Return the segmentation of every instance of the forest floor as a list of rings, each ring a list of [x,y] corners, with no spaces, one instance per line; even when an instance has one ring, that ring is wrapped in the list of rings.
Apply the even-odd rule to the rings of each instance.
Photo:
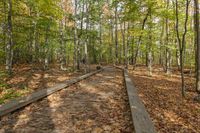
[[[1,119],[0,126],[0,132],[14,132],[18,133],[25,132],[34,133],[38,132],[43,133],[49,132],[70,133],[131,133],[134,131],[131,117],[131,113],[126,90],[124,86],[124,81],[122,71],[116,69],[110,68],[106,68],[104,71],[99,73],[69,87],[53,94],[37,102],[33,103],[21,110],[5,116]]]
[[[54,86],[55,84],[60,83],[66,80],[79,76],[84,74],[84,70],[81,70],[77,72],[73,72],[69,69],[70,70],[64,71],[60,70],[58,65],[52,65],[49,70],[44,71],[41,66],[34,66],[34,67],[30,65],[19,65],[14,67],[13,73],[11,77],[8,77],[4,71],[0,71],[0,104],[2,104],[12,99],[19,97],[21,97],[39,89],[43,89]],[[95,65],[90,66],[92,72],[95,70]]]
[[[149,77],[146,67],[139,67],[134,70],[129,71],[135,85],[138,90],[139,95],[143,101],[159,133],[167,133],[171,132],[182,133],[200,133],[200,125],[199,127],[200,119],[200,103],[194,102],[194,97],[196,96],[195,87],[195,79],[186,75],[186,87],[187,91],[185,100],[181,96],[181,82],[180,77],[177,71],[175,71],[169,76],[165,74],[161,68],[156,67],[153,72],[153,76]]]

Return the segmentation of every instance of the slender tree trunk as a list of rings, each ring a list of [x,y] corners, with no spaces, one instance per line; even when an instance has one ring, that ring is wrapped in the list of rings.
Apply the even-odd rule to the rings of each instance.
[[[195,33],[193,37],[192,35],[189,40],[189,44],[191,47],[189,48],[189,54],[188,52],[189,60],[188,60],[190,64],[190,75],[192,78],[193,66],[193,61],[195,61],[194,57],[196,57],[192,55],[195,55],[193,53],[197,54],[196,53],[194,47],[191,46],[193,46],[195,45]],[[190,30],[195,32],[194,25],[194,21],[196,20],[192,19],[191,18],[190,25]],[[193,16],[194,14],[194,10],[191,9],[190,12],[192,13],[189,15]]]
[[[103,57],[102,58],[102,53],[101,49],[102,45],[102,13],[100,10],[99,15],[99,20],[100,18],[99,23],[99,42],[100,46],[99,59],[99,66],[101,62]]]
[[[81,54],[81,44],[80,46],[81,40],[83,29],[84,13],[85,5],[84,7],[85,1],[86,0],[83,0],[82,3],[82,7],[81,14],[82,12],[81,16],[80,29],[80,33],[78,35],[77,52],[77,70],[80,70],[80,66]]]
[[[199,23],[200,25],[199,20],[199,2],[198,0],[194,0],[195,6],[195,15],[196,13],[195,18],[195,22],[196,40],[197,48],[197,52],[196,57],[197,55],[196,59],[197,57],[197,64],[196,62],[197,68],[196,83],[196,88],[198,95],[198,101],[200,101],[200,30]]]
[[[131,58],[131,63],[133,66],[134,62],[134,48],[135,42],[135,38],[134,35],[131,39],[132,44],[131,49],[131,55],[132,53]]]
[[[13,40],[12,25],[12,0],[8,0],[8,16],[7,21],[8,19],[7,32],[8,42],[6,48],[6,69],[10,75],[12,73],[13,61],[13,48],[12,50],[13,44]]]
[[[148,67],[149,61],[149,43],[151,42],[147,43],[146,44],[145,58],[145,63],[146,67]],[[149,39],[150,41],[150,38]]]
[[[129,47],[130,39],[130,35],[129,30],[130,26],[128,21],[127,28],[127,41],[125,49],[125,63],[126,61],[125,65],[126,63],[126,67],[128,70],[129,62],[129,55],[130,49],[129,50],[130,45]]]
[[[44,50],[45,55],[44,64],[44,68],[45,70],[49,69],[49,33],[50,27],[48,23],[48,26],[46,28],[45,43]]]
[[[85,73],[89,72],[89,67],[88,52],[88,48],[89,38],[87,34],[84,45],[84,58],[85,62],[84,60],[85,68]],[[86,15],[87,13],[86,22],[86,32],[88,32],[89,22],[90,22],[89,19],[89,3],[86,3]]]
[[[181,67],[180,63],[181,65],[180,60],[180,51],[178,50],[176,50],[176,61],[179,72],[181,68],[179,67]]]
[[[190,4],[189,0],[186,0],[186,4],[185,15],[186,15],[184,25],[184,32],[182,36],[182,39],[181,39],[179,31],[179,21],[178,6],[178,0],[174,1],[177,3],[175,3],[176,17],[176,30],[177,38],[179,46],[180,56],[181,74],[182,88],[182,96],[185,97],[185,87],[184,72],[184,64],[185,50],[186,40],[185,40],[187,32],[187,25],[189,13],[188,12],[189,8],[189,4]]]
[[[195,75],[197,78],[197,73],[198,69],[197,66],[198,68],[197,61],[198,63],[197,52],[197,45],[198,35],[197,37],[198,32],[197,29],[198,31],[197,23],[196,25],[197,21],[200,21],[198,20],[197,20],[199,16],[200,15],[197,16],[198,13],[199,15],[199,11],[195,11],[199,8],[198,6],[196,10],[196,4],[195,6],[196,2],[195,0],[194,1],[194,15],[193,13],[194,17],[193,15],[194,19],[194,32],[195,30],[194,37],[194,45],[195,59]]]
[[[161,36],[160,36],[160,51],[159,52],[161,52],[159,53],[159,65],[163,66],[163,45],[164,45],[164,29],[166,29],[164,28],[165,26],[164,20],[162,21],[162,27],[161,27]],[[164,69],[164,70],[166,70]],[[164,68],[164,67],[163,67]]]
[[[64,30],[63,32],[64,26],[65,22],[66,24],[65,20],[66,22],[65,16],[61,19],[63,20],[60,20],[59,28],[60,36],[60,69],[62,70],[66,70],[66,50],[64,38],[64,32],[63,34]],[[61,1],[60,5],[61,3],[61,9],[64,10],[63,5],[64,7],[64,1],[62,0]]]
[[[6,35],[7,27],[7,18],[6,14],[7,14],[6,4],[6,0],[4,0],[3,3],[3,7],[4,19],[3,28],[2,26],[3,32],[3,39],[4,47],[3,47],[6,51],[5,46],[6,48],[7,39]]]
[[[73,69],[76,70],[77,62],[77,21],[76,17],[77,13],[77,0],[73,1],[75,2],[75,6],[74,13],[75,17],[74,24],[74,47],[73,60]]]
[[[151,25],[152,22],[151,9],[149,10],[150,14],[150,18],[149,31],[149,37],[148,52],[148,56],[147,54],[148,62],[148,66],[149,76],[152,76],[152,63],[153,59],[152,54],[152,23]]]
[[[125,31],[126,25],[125,27],[125,23],[124,21],[121,25],[120,23],[121,29],[122,38],[123,50],[123,62],[125,66],[126,64],[126,43],[125,40],[126,42],[125,38],[126,40],[125,35]]]
[[[139,37],[136,48],[135,53],[134,60],[133,67],[134,69],[137,63],[137,59],[139,51],[139,49],[142,39],[142,33]],[[149,11],[148,11],[142,23],[142,27],[141,30],[143,31],[145,27],[145,25],[149,15]]]
[[[36,49],[37,45],[36,47],[37,44],[36,42],[37,36],[36,38],[37,34],[36,31],[37,33],[37,27],[36,29],[37,25],[35,21],[33,23],[33,38],[32,45],[33,51],[32,55],[33,53],[32,58],[32,63],[35,63],[37,60],[36,54],[37,55]]]
[[[111,23],[110,21],[110,39],[111,37],[110,42],[110,48],[109,46],[110,49],[109,56],[111,60],[112,63],[114,63],[113,60],[114,62],[113,55],[113,50],[112,49],[114,42],[113,28],[113,24],[112,19],[110,19]]]
[[[33,59],[34,55],[33,57],[34,54],[33,43],[34,37],[33,39],[34,35],[33,37],[34,33],[33,29],[34,30],[32,27],[31,27],[30,26],[29,33],[29,37],[28,44],[29,42],[28,50],[29,54],[28,63],[33,63]],[[32,8],[31,7],[29,11],[30,13],[29,15],[31,18],[32,14]],[[32,22],[30,22],[30,25],[32,25]]]
[[[118,64],[119,63],[118,54],[118,27],[117,14],[117,6],[116,4],[115,11],[115,56],[116,60],[115,63]]]
[[[61,23],[63,23],[61,20],[60,25],[60,69],[62,70],[66,70],[66,66],[65,68],[66,64],[66,50],[64,49],[66,49],[64,41],[63,28],[63,24]]]
[[[166,19],[166,23],[165,21],[166,28],[165,26],[166,32],[165,44],[166,48],[166,73],[169,74],[170,74],[170,65],[171,55],[170,50],[168,45],[169,39],[169,25],[168,27],[169,23],[169,20],[167,16]],[[169,8],[169,0],[167,0],[167,11]]]

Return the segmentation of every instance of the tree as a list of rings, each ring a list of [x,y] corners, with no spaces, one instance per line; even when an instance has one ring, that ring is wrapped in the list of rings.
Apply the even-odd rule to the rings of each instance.
[[[185,10],[185,14],[184,29],[182,36],[182,38],[180,37],[179,26],[179,19],[178,6],[179,8],[178,0],[175,1],[176,18],[176,28],[177,38],[179,46],[180,57],[181,73],[182,89],[182,96],[185,97],[185,87],[184,72],[184,65],[185,61],[184,63],[185,54],[186,42],[187,27],[188,19],[188,13],[190,1],[188,0],[186,0]]]
[[[117,2],[115,2],[115,56],[116,60],[115,63],[118,64],[119,63],[119,59],[118,48],[119,47],[118,44],[118,17],[116,16],[118,16],[117,12],[118,8],[117,6]]]
[[[196,88],[198,95],[197,99],[198,99],[199,102],[200,100],[200,35],[199,20],[199,2],[198,0],[194,0],[195,8],[195,25],[196,37],[197,51],[196,50],[197,54],[197,58],[196,56],[197,60],[197,64],[196,62],[197,67],[196,82]]]
[[[7,21],[8,19],[7,26],[7,34],[8,40],[6,48],[6,69],[10,75],[12,73],[13,61],[13,34],[12,19],[12,11],[13,13],[12,8],[12,0],[8,0],[8,16]]]
[[[190,0],[134,0],[100,0],[96,1],[92,0],[39,0],[35,1],[29,0],[4,0],[0,2],[0,10],[3,11],[0,15],[0,65],[6,65],[5,71],[11,73],[15,64],[30,64],[32,68],[39,66],[46,69],[50,69],[51,64],[58,63],[62,70],[72,70],[67,68],[73,67],[73,70],[79,70],[83,68],[88,73],[90,64],[99,64],[102,62],[123,65],[128,68],[129,61],[134,69],[140,64],[145,66],[149,71],[149,75],[153,74],[154,65],[162,65],[164,71],[169,74],[176,68],[180,71],[182,83],[182,95],[185,95],[184,71],[188,71],[184,68],[189,68],[192,75],[195,65],[195,61],[199,55],[195,55],[193,51],[199,50],[199,45],[193,45],[193,42],[199,44],[199,20],[198,1],[194,0],[196,17],[193,17],[193,4],[190,4]],[[199,93],[200,72],[198,70],[197,75],[197,92]],[[199,60],[197,60],[196,66],[200,66]],[[196,35],[194,40],[195,32]]]
[[[166,50],[166,73],[169,74],[170,72],[170,63],[171,57],[170,50],[168,45],[169,41],[169,19],[167,15],[165,24],[166,28],[165,26],[166,34],[165,32],[166,36],[165,40]],[[169,0],[167,0],[166,3],[166,8],[168,12],[169,9]]]

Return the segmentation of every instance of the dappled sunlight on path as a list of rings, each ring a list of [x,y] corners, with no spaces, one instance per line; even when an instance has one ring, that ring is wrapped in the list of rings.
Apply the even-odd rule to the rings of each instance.
[[[40,101],[32,104],[24,109],[20,111],[4,117],[1,121],[0,128],[5,131],[18,132],[64,132],[68,133],[91,132],[97,133],[106,132],[112,132],[116,133],[125,132],[132,132],[133,130],[130,111],[126,91],[124,87],[122,72],[118,70],[110,68],[108,68],[101,73],[97,74],[70,87],[55,93]]]

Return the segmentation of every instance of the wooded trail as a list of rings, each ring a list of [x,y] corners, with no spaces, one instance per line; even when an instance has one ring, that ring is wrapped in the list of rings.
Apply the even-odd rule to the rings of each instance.
[[[102,72],[97,74],[87,79],[73,85],[67,88],[53,94],[18,111],[11,114],[5,116],[1,119],[0,128],[0,132],[30,132],[28,133],[37,132],[60,132],[58,133],[67,132],[75,132],[77,133],[82,132],[87,133],[94,132],[92,133],[109,132],[117,133],[124,132],[134,132],[133,126],[126,88],[124,87],[123,76],[122,71],[112,68],[107,68]]]
[[[0,132],[31,132],[35,133],[40,132],[73,132],[119,133],[117,132],[154,133],[157,131],[160,133],[176,132],[181,133],[200,133],[200,16],[200,0],[34,0],[0,0]],[[115,65],[115,67],[110,67],[102,70],[103,66]]]

